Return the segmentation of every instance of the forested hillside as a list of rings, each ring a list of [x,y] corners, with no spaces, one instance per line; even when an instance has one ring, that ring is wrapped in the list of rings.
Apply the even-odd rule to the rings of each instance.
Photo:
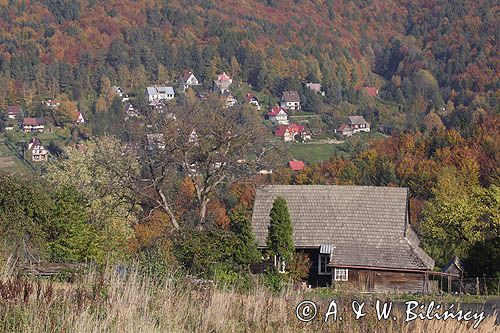
[[[10,0],[0,3],[1,54],[0,63],[1,76],[0,101],[3,105],[16,102],[28,104],[39,97],[53,97],[63,92],[76,100],[96,96],[103,76],[125,87],[139,88],[150,82],[159,82],[174,78],[189,67],[203,79],[210,79],[223,69],[260,90],[269,90],[280,94],[284,78],[320,80],[325,86],[327,101],[337,103],[347,99],[347,91],[354,86],[366,84],[383,88],[383,96],[404,105],[406,116],[414,123],[422,113],[445,106],[444,113],[459,109],[465,118],[474,109],[490,109],[497,105],[499,61],[498,57],[499,5],[494,1],[291,1],[103,1],[96,0],[17,1]]]
[[[112,257],[121,259],[138,256],[148,262],[174,262],[193,273],[208,276],[245,271],[251,259],[245,246],[252,243],[249,223],[255,184],[335,184],[409,187],[411,220],[428,251],[442,268],[455,253],[468,263],[474,276],[498,276],[500,240],[500,89],[499,72],[500,2],[491,0],[355,0],[151,0],[0,0],[0,110],[19,104],[27,117],[45,117],[52,130],[40,139],[50,138],[51,162],[42,168],[44,177],[24,178],[0,176],[0,232],[9,252],[29,250],[50,261],[96,261],[102,263]],[[291,148],[305,148],[294,143],[283,154],[263,116],[286,90],[298,91],[303,106],[298,117],[304,117],[313,135],[327,141],[347,115],[364,116],[376,136],[344,138],[321,163],[309,163],[301,172],[286,169]],[[258,112],[245,104],[225,109],[218,99],[202,98],[191,91],[178,93],[168,106],[169,116],[155,114],[144,99],[145,87],[165,83],[177,89],[177,81],[185,69],[193,72],[203,85],[195,93],[210,89],[215,78],[224,72],[233,78],[231,90],[241,104],[246,93],[257,94],[264,108]],[[126,90],[141,117],[125,122],[124,102],[111,90],[116,85]],[[12,128],[8,147],[21,147],[28,135]],[[322,92],[314,93],[303,87],[306,82],[322,83]],[[275,166],[273,156],[258,166],[259,158],[270,152],[283,159]],[[84,126],[71,121],[76,109],[87,119]],[[59,108],[40,106],[49,99],[61,100]],[[378,93],[370,97],[361,87],[375,88]],[[0,131],[10,121],[1,112]],[[269,177],[257,174],[272,167],[274,172]],[[158,140],[152,149],[146,132]],[[152,152],[161,144],[164,153]],[[230,166],[219,172],[219,165]],[[224,147],[224,162],[219,160]]]

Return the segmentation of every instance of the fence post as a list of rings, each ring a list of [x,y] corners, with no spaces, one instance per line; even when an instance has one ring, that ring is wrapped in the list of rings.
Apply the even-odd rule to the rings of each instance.
[[[485,292],[484,291],[485,295],[488,295],[487,282],[485,274],[483,273],[484,284]]]
[[[476,277],[476,295],[479,295],[480,293],[479,277]]]

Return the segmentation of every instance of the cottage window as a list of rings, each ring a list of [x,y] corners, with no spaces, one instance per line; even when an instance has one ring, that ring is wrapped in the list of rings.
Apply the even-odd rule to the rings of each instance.
[[[274,264],[276,268],[277,268],[279,273],[285,273],[286,271],[286,265],[285,261],[281,256],[277,255],[275,255],[274,258]]]
[[[331,267],[328,266],[328,264],[330,260],[330,255],[326,254],[319,254],[318,261],[318,275],[330,275],[331,273]]]
[[[348,269],[342,268],[335,268],[334,275],[334,280],[337,281],[348,281]]]

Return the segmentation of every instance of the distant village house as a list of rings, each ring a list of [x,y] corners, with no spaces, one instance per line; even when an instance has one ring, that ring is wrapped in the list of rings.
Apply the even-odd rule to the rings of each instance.
[[[57,100],[53,100],[49,99],[49,100],[45,102],[45,105],[50,109],[54,109],[60,106],[61,102],[62,101]]]
[[[363,90],[367,95],[371,97],[375,97],[377,96],[379,92],[378,88],[371,86],[358,87],[360,86],[356,87],[354,87],[354,90],[357,91]]]
[[[45,122],[43,118],[23,118],[22,128],[24,132],[43,132],[45,127]]]
[[[300,101],[300,97],[297,91],[284,91],[282,95],[280,102],[281,107],[285,109],[286,110],[292,110],[297,111],[301,109]]]
[[[349,115],[347,124],[343,124],[338,128],[337,132],[345,136],[350,136],[359,132],[370,132],[370,124],[365,120],[363,116],[350,116]]]
[[[221,96],[222,97],[226,108],[228,108],[234,106],[237,102],[236,98],[234,96],[230,91],[226,90]]]
[[[184,91],[190,87],[201,85],[199,81],[196,77],[191,71],[185,70],[182,74],[179,80],[179,86],[182,91]]]
[[[154,105],[161,101],[166,101],[171,100],[175,98],[175,93],[173,88],[172,87],[162,86],[150,86],[146,88],[146,96],[150,105]]]
[[[282,125],[278,126],[274,133],[274,135],[278,137],[282,137],[285,142],[292,142],[298,140],[297,135],[303,141],[311,139],[311,134],[305,130],[304,126],[292,123],[287,124],[289,125]]]
[[[229,91],[229,87],[230,87],[233,81],[231,77],[229,77],[225,72],[221,74],[213,81],[212,91],[216,93],[223,94],[227,91]]]
[[[121,98],[121,101],[124,102],[128,101],[129,99],[128,95],[125,92],[121,87],[117,86],[113,86],[112,89],[115,95]]]
[[[288,115],[286,111],[282,108],[279,106],[275,106],[268,112],[266,116],[267,116],[268,120],[276,124],[283,125],[287,125],[289,124]]]
[[[22,111],[21,107],[16,105],[17,106],[7,106],[7,117],[10,119],[17,119],[18,116],[21,115]]]
[[[32,137],[29,142],[28,145],[28,149],[31,153],[31,160],[34,162],[48,161],[48,150],[44,147],[39,139],[35,137]]]
[[[312,91],[317,93],[323,96],[325,96],[325,94],[322,90],[322,85],[319,83],[314,83],[310,82],[305,84],[307,88],[308,88]]]
[[[77,110],[75,112],[75,123],[79,125],[85,123],[85,120],[81,112]]]
[[[251,93],[247,93],[244,98],[245,98],[245,102],[248,104],[255,106],[257,110],[260,110],[261,108],[260,104],[256,96],[255,96]]]

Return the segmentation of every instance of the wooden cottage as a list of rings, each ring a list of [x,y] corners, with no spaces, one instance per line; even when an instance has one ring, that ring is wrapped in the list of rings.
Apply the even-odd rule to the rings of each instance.
[[[429,286],[428,275],[434,266],[434,261],[419,246],[419,241],[409,222],[408,201],[408,188],[360,186],[323,186],[299,185],[297,186],[266,186],[257,190],[253,212],[252,225],[260,248],[266,248],[269,220],[269,214],[276,197],[280,196],[286,199],[293,226],[293,237],[296,251],[306,253],[312,262],[307,283],[314,286],[326,286],[334,284],[343,289],[372,292],[427,292]]]

